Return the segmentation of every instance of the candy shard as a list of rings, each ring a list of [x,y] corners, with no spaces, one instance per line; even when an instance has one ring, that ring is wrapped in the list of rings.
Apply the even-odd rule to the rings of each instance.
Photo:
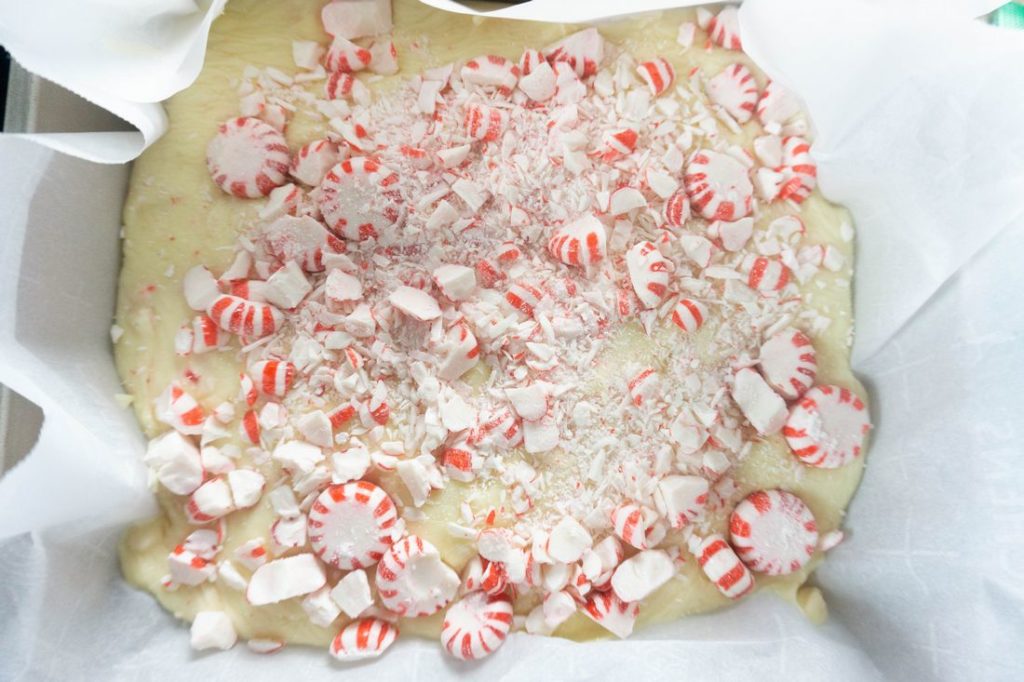
[[[775,334],[761,346],[759,363],[762,372],[769,384],[781,395],[788,400],[797,399],[813,385],[817,371],[816,353],[810,338],[801,331],[791,328],[787,328]]]
[[[655,502],[659,512],[667,519],[673,529],[678,529],[684,527],[699,518],[703,513],[708,497],[708,482],[703,476],[685,475],[671,475],[664,478],[659,482],[655,494]]]
[[[205,266],[198,265],[188,270],[182,283],[185,299],[191,309],[198,311],[204,311],[220,293],[215,278]]]
[[[321,9],[321,21],[325,32],[332,36],[340,36],[349,40],[389,33],[392,27],[391,0],[332,0]]]
[[[755,110],[759,97],[756,81],[748,68],[741,64],[732,64],[708,81],[707,90],[709,97],[716,103],[722,107],[739,123],[745,123],[750,120]]]
[[[237,636],[230,618],[224,611],[201,611],[196,614],[190,629],[190,643],[192,648],[198,651],[211,649],[226,650],[232,648],[237,641]]]
[[[385,651],[396,641],[398,634],[398,629],[392,624],[378,618],[365,618],[348,624],[334,637],[328,651],[335,659],[347,663],[379,657]]]
[[[648,86],[652,94],[656,97],[667,91],[671,86],[675,77],[675,72],[673,67],[666,59],[659,57],[649,61],[641,62],[637,68],[637,72]]]
[[[639,604],[623,602],[612,589],[604,592],[597,592],[590,595],[583,608],[583,613],[596,623],[621,639],[627,638],[632,632],[639,613]]]
[[[548,243],[547,249],[551,255],[566,265],[585,267],[595,264],[605,258],[607,237],[604,225],[592,214],[588,214],[556,229]]]
[[[737,505],[730,518],[730,539],[735,550],[745,564],[753,570],[771,575],[787,575],[804,567],[814,554],[819,536],[815,519],[809,508],[798,496],[783,490],[763,490],[752,493]]]
[[[345,575],[330,591],[330,596],[346,615],[351,618],[356,618],[367,610],[374,602],[365,570],[354,570]]]
[[[449,654],[461,660],[475,660],[488,656],[502,645],[511,627],[513,618],[513,608],[510,599],[503,594],[493,596],[477,591],[468,594],[450,606],[446,612],[441,635],[441,643]]]
[[[189,495],[203,483],[203,468],[198,448],[189,440],[176,431],[170,431],[151,440],[148,445],[144,461],[155,473],[158,481],[171,492],[177,495]]]
[[[620,564],[612,576],[611,585],[616,595],[624,602],[635,602],[643,599],[663,585],[675,574],[675,568],[667,552],[660,550],[643,550]]]
[[[630,280],[634,290],[641,303],[647,308],[653,308],[659,304],[668,291],[669,274],[671,269],[671,262],[666,259],[654,244],[648,241],[644,241],[633,246],[626,254],[626,262]]]
[[[457,574],[441,560],[439,551],[430,543],[417,536],[411,535],[390,547],[377,566],[376,583],[379,596],[383,605],[400,616],[413,618],[432,615],[447,605],[454,597],[460,585],[460,580]]]
[[[568,36],[547,47],[542,52],[549,63],[562,62],[568,63],[579,78],[584,78],[595,75],[604,57],[604,39],[596,28],[588,28]]]
[[[732,599],[740,598],[752,590],[754,586],[753,576],[721,535],[713,534],[702,540],[696,536],[691,536],[689,546],[703,572],[716,586],[723,595]]]
[[[787,414],[785,402],[764,380],[756,371],[745,367],[734,375],[734,383],[731,395],[751,425],[762,435],[770,435],[779,431],[786,422]]]
[[[838,468],[854,460],[861,454],[865,438],[871,427],[870,420],[866,407],[859,397],[848,389],[832,385],[819,385],[807,391],[793,407],[782,432],[794,454],[803,464],[823,468]]]
[[[313,554],[306,553],[275,560],[264,564],[255,570],[250,580],[246,593],[247,600],[254,606],[259,606],[276,603],[287,599],[317,591],[327,583],[322,565]]]

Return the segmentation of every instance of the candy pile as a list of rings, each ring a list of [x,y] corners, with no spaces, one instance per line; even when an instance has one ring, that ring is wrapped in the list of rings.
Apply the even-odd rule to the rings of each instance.
[[[675,576],[689,553],[723,596],[735,599],[753,590],[755,573],[782,575],[801,570],[821,547],[814,515],[800,498],[784,490],[755,491],[742,499],[729,473],[759,438],[786,438],[797,466],[840,467],[858,456],[869,427],[864,404],[845,388],[815,384],[817,367],[812,337],[831,322],[805,306],[799,285],[845,265],[832,247],[806,244],[798,206],[815,188],[815,169],[795,99],[773,83],[763,88],[740,62],[709,76],[696,70],[683,79],[663,57],[637,63],[589,28],[516,60],[490,55],[425,71],[376,100],[357,73],[394,74],[398,58],[380,2],[333,3],[322,11],[331,46],[295,43],[296,76],[250,68],[242,87],[241,116],[223,123],[207,148],[211,178],[220,189],[239,198],[264,198],[258,223],[238,240],[235,262],[218,276],[199,265],[184,277],[184,297],[196,313],[174,341],[181,356],[238,348],[244,364],[237,401],[207,407],[176,382],[156,401],[156,416],[173,429],[152,441],[145,459],[197,528],[170,553],[167,590],[221,580],[258,607],[299,598],[314,625],[344,623],[330,645],[330,654],[346,662],[381,655],[398,637],[398,620],[445,612],[440,643],[456,659],[478,659],[495,651],[513,628],[548,635],[578,611],[620,638],[630,635],[644,599]],[[459,575],[431,542],[406,528],[436,490],[477,480],[497,480],[505,492],[497,504],[474,510],[467,500],[448,533],[477,551]],[[263,502],[276,514],[264,537],[236,538],[227,554],[225,518]],[[193,646],[227,648],[236,640],[230,620],[222,612],[202,612],[192,627]],[[298,149],[290,150],[282,131],[298,109],[323,116],[330,132]],[[711,43],[740,49],[735,9],[697,15]],[[748,123],[761,127],[750,151],[731,143],[720,127],[735,132]],[[644,336],[654,350],[623,364],[613,354]],[[250,640],[255,651],[274,652],[282,641]],[[760,219],[768,204],[785,207],[774,220]],[[684,25],[679,39],[692,39],[697,27]]]

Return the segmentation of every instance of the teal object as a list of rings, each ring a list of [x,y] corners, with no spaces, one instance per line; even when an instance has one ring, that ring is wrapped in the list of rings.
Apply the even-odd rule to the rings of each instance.
[[[990,23],[996,26],[1008,28],[1024,29],[1024,5],[1016,2],[1012,2],[1001,7],[989,15],[989,19]]]

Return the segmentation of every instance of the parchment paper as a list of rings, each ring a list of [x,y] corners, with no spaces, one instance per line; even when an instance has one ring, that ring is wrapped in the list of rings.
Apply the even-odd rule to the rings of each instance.
[[[7,211],[0,229],[0,380],[45,408],[47,425],[33,454],[0,482],[0,574],[0,680],[328,679],[340,675],[380,680],[484,679],[491,680],[741,679],[830,680],[1016,680],[1024,677],[1024,459],[1021,442],[1024,389],[1024,311],[1020,257],[1024,247],[1024,36],[975,23],[968,17],[997,3],[894,4],[860,0],[748,0],[740,12],[745,47],[769,73],[803,94],[815,122],[820,180],[827,196],[852,208],[858,230],[855,367],[871,391],[876,428],[864,481],[848,515],[849,536],[816,575],[832,611],[828,626],[812,627],[789,605],[761,594],[730,610],[644,631],[628,641],[579,644],[516,634],[496,656],[472,666],[446,660],[435,643],[405,640],[373,664],[344,670],[321,651],[297,648],[263,658],[239,646],[227,653],[197,655],[188,649],[186,628],[119,577],[115,548],[124,523],[152,512],[140,458],[142,441],[131,415],[113,402],[117,387],[108,338],[117,270],[117,230],[126,170],[69,158],[24,141],[0,138],[0,193]]]

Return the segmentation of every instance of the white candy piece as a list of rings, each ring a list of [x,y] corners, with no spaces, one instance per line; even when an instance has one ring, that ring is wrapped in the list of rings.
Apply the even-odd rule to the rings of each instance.
[[[257,471],[249,469],[237,469],[227,473],[227,481],[235,507],[239,509],[249,508],[257,503],[261,497],[265,484],[265,477]]]
[[[656,307],[661,302],[668,290],[669,273],[672,268],[671,263],[663,256],[655,245],[647,240],[634,245],[626,254],[626,262],[630,280],[634,290],[642,305],[646,308]]]
[[[747,419],[760,435],[770,435],[778,432],[786,422],[788,413],[785,402],[765,381],[757,371],[745,367],[735,374],[731,395]]]
[[[283,649],[285,645],[283,641],[275,639],[265,638],[254,638],[247,641],[247,648],[251,651],[258,654],[270,654],[275,653]]]
[[[474,269],[458,265],[446,264],[433,269],[433,278],[438,287],[445,296],[454,301],[460,301],[468,299],[476,289],[476,275]]]
[[[330,596],[342,611],[349,617],[354,619],[366,611],[374,602],[370,589],[366,571],[358,569],[347,573],[330,591]]]
[[[306,542],[306,534],[307,518],[303,513],[293,517],[277,519],[271,526],[270,532],[275,554],[279,555],[289,550],[303,546]]]
[[[687,475],[673,475],[663,478],[658,484],[654,498],[657,509],[669,522],[672,528],[677,529],[684,527],[701,516],[708,499],[708,481],[701,476]]]
[[[185,299],[191,309],[198,311],[205,311],[210,304],[220,295],[216,280],[205,266],[199,265],[189,269],[182,281]]]
[[[239,546],[235,551],[235,556],[240,563],[247,568],[252,571],[265,564],[267,560],[267,551],[264,542],[261,538],[254,538]]]
[[[429,616],[443,608],[453,599],[460,585],[459,576],[441,560],[439,551],[430,543],[417,536],[411,535],[391,546],[377,565],[376,584],[382,604],[391,611],[403,617],[416,617]]]
[[[565,224],[556,229],[548,243],[547,247],[550,254],[566,265],[587,267],[604,259],[607,251],[606,243],[607,239],[605,226],[593,214],[589,214]]]
[[[325,285],[325,297],[329,303],[339,306],[345,303],[359,301],[363,296],[362,284],[358,278],[340,270],[336,269],[329,272]]]
[[[532,68],[530,72],[519,79],[518,86],[532,101],[543,102],[550,100],[556,92],[556,74],[548,62],[542,61]]]
[[[215,520],[233,511],[235,507],[228,484],[224,477],[219,477],[207,481],[193,492],[185,508],[186,514],[190,522],[199,525]]]
[[[307,474],[325,459],[323,453],[319,447],[302,441],[284,441],[275,448],[272,454],[272,459],[291,472]]]
[[[552,630],[556,628],[564,622],[575,613],[578,607],[576,601],[566,590],[547,593],[544,598],[542,604],[542,611],[546,626]]]
[[[627,638],[632,632],[639,613],[639,604],[623,602],[612,590],[604,592],[594,593],[587,600],[583,610],[584,615],[613,634],[621,639]]]
[[[667,582],[676,572],[669,554],[662,550],[644,550],[621,563],[615,571],[611,580],[612,589],[623,602],[634,602],[642,600]]]
[[[172,493],[178,495],[187,495],[192,493],[202,484],[204,475],[199,449],[189,440],[176,431],[171,431],[151,440],[148,445],[144,461],[154,472],[159,482]]]
[[[311,593],[302,600],[301,605],[312,624],[322,627],[327,627],[337,619],[341,611],[337,604],[332,600],[329,587],[325,586]]]
[[[593,547],[593,539],[589,532],[573,517],[566,516],[553,528],[548,539],[547,552],[552,559],[565,563],[571,563],[580,559],[585,551]]]
[[[321,19],[325,32],[333,36],[339,36],[349,39],[355,39],[389,33],[392,27],[391,0],[334,0],[323,7],[321,11]]]
[[[225,650],[232,648],[237,641],[237,635],[230,618],[224,611],[201,611],[196,614],[190,629],[190,644],[193,649],[199,651],[212,649]]]
[[[759,96],[756,81],[748,68],[741,64],[732,64],[708,81],[707,86],[707,92],[712,101],[724,108],[738,123],[747,123],[753,115]]]
[[[506,389],[505,394],[517,414],[524,420],[535,421],[542,419],[547,414],[548,404],[548,390],[543,383],[538,382],[526,386]]]
[[[255,570],[250,580],[246,593],[247,600],[254,606],[259,606],[276,603],[288,599],[317,591],[327,583],[323,567],[313,554],[306,553],[268,562]]]
[[[611,194],[609,206],[609,213],[614,216],[623,215],[633,210],[645,207],[647,206],[647,201],[643,194],[637,189],[630,187],[624,187],[615,191]]]
[[[429,321],[441,317],[441,311],[436,300],[429,294],[419,289],[407,286],[400,286],[389,295],[388,299],[392,306],[414,319],[421,321]]]

